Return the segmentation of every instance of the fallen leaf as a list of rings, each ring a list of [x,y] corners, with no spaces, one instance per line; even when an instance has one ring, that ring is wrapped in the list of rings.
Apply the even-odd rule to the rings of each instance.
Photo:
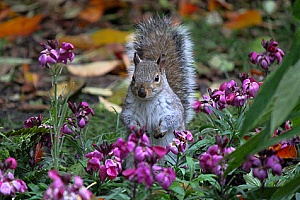
[[[95,45],[103,45],[113,43],[125,43],[127,38],[130,33],[125,31],[121,31],[112,29],[105,29],[101,30],[98,30],[91,34],[92,41],[93,41]]]
[[[224,0],[208,0],[208,10],[210,11],[217,10],[219,8],[224,8],[228,10],[232,10],[233,9],[233,5],[229,3],[228,3]]]
[[[68,95],[70,97],[80,90],[81,89],[82,89],[85,84],[85,81],[83,79],[79,79],[73,80],[75,79],[71,77],[69,81],[61,82],[60,81],[57,85],[57,95],[62,95],[64,99]],[[52,87],[49,92],[52,97],[54,97],[54,87]]]
[[[40,141],[36,146],[35,152],[35,156],[34,156],[35,158],[35,162],[36,164],[40,162],[42,158],[43,154],[42,148],[42,144]]]
[[[38,73],[30,72],[29,69],[29,65],[25,64],[23,66],[23,71],[24,75],[25,85],[27,84],[31,85],[35,88],[37,88],[39,80],[39,75]]]
[[[100,105],[103,105],[107,110],[111,112],[115,112],[120,113],[122,109],[120,106],[115,104],[108,101],[102,97],[101,96],[99,97]]]
[[[8,21],[4,22],[0,24],[0,38],[3,38],[9,36],[26,36],[31,34],[40,28],[39,24],[41,20],[43,17],[43,15],[37,15],[33,17],[26,17],[22,16],[14,18]]]
[[[90,23],[94,23],[98,21],[101,17],[103,14],[104,10],[104,6],[103,4],[99,4],[101,5],[94,7],[96,6],[92,5],[88,7],[82,11],[80,12],[79,17],[81,19],[86,21]]]
[[[117,60],[112,60],[110,61],[97,61],[92,63],[84,64],[77,64],[79,65],[72,64],[67,66],[68,71],[72,74],[77,76],[84,77],[89,77],[100,76],[105,74],[111,71],[121,64],[121,61]]]
[[[262,22],[262,18],[258,10],[248,10],[242,13],[234,13],[237,15],[231,15],[231,17],[228,22],[224,23],[224,27],[231,29],[240,29],[252,26],[261,24]],[[228,16],[230,16],[229,14]]]
[[[180,11],[178,11],[181,16],[188,16],[196,12],[199,8],[194,4],[188,3],[184,1],[183,2],[181,1],[183,3],[180,3],[179,10]]]
[[[276,154],[278,157],[285,159],[290,159],[297,158],[297,150],[295,146],[293,145],[291,146],[289,145],[279,150],[278,151]]]
[[[73,44],[75,48],[84,49],[91,49],[95,47],[95,45],[90,36],[91,35],[85,34],[79,34],[81,35],[69,36],[63,36],[59,38],[60,40],[60,41],[72,43]]]
[[[25,104],[21,104],[18,108],[19,111],[27,112],[38,111],[42,111],[46,110],[50,108],[48,105],[42,104],[33,104],[23,103]]]
[[[82,89],[82,93],[83,93],[99,96],[103,96],[108,97],[113,95],[113,92],[109,89],[104,88],[92,87],[86,87]]]

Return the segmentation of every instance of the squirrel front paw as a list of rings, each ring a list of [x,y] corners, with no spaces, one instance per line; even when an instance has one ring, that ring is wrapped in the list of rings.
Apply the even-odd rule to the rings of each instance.
[[[157,139],[164,137],[164,135],[168,132],[161,132],[161,126],[159,126],[154,132],[154,138]]]

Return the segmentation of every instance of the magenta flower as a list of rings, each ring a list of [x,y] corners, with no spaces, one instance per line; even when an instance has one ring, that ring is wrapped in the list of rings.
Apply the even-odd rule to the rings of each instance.
[[[243,87],[243,92],[247,94],[248,94],[249,97],[253,97],[253,98],[257,95],[259,88],[259,84],[257,82],[253,81],[252,81],[249,79],[245,79],[243,82],[242,89]]]
[[[60,62],[66,64],[67,64],[67,60],[70,60],[68,61],[72,62],[75,56],[75,55],[72,51],[74,48],[73,44],[64,42],[62,42],[62,48],[59,49],[59,53],[58,62]]]
[[[17,166],[17,161],[14,159],[16,158],[10,157],[8,158],[4,161],[4,165],[8,167],[10,169],[15,169]]]
[[[75,176],[73,184],[71,182],[71,175],[67,174],[61,175],[55,170],[49,170],[48,175],[53,181],[47,189],[43,196],[43,200],[53,200],[74,199],[78,199],[87,200],[91,199],[92,195],[92,192],[87,189],[83,184],[83,180],[79,176]]]
[[[273,64],[276,59],[278,65],[279,64],[280,64],[285,54],[284,53],[281,49],[277,47],[278,45],[278,43],[272,39],[269,41],[265,41],[263,38],[262,40],[262,45],[265,49],[266,50],[262,53],[251,52],[248,56],[251,63],[255,64],[261,67],[265,70],[268,71],[269,66]]]
[[[19,179],[15,179],[14,174],[11,172],[7,170],[11,169],[15,169],[17,166],[17,162],[15,159],[15,158],[10,157],[5,160],[4,163],[0,162],[0,196],[3,195],[8,195],[12,197],[14,197],[15,196],[17,192],[24,193],[28,189],[26,184],[23,180]]]
[[[25,129],[26,128],[33,128],[34,126],[38,127],[41,126],[43,118],[41,114],[39,116],[35,117],[31,117],[26,120],[23,125]]]
[[[76,55],[71,51],[74,49],[74,46],[70,43],[63,42],[61,48],[58,48],[59,43],[58,40],[47,40],[48,44],[41,43],[41,46],[45,48],[46,49],[42,50],[38,59],[41,66],[44,67],[50,68],[50,64],[62,63],[67,64],[68,59],[71,63]]]
[[[176,176],[176,175],[173,169],[171,168],[163,168],[155,175],[155,179],[162,188],[165,189],[169,188],[173,181],[175,180]]]
[[[95,171],[99,170],[100,168],[100,159],[101,161],[104,157],[103,154],[96,150],[94,151],[89,153],[84,156],[87,158],[89,158],[87,166],[87,170],[90,171],[90,170]]]
[[[193,109],[194,109],[196,113],[201,112],[202,108],[201,107],[202,103],[200,102],[202,101],[196,100],[191,104],[193,105],[191,105]]]
[[[80,103],[78,106],[74,103],[68,102],[68,105],[72,112],[73,112],[73,116],[68,120],[69,124],[73,126],[76,124],[81,128],[84,128],[87,123],[88,123],[89,119],[88,115],[90,115],[94,116],[94,111],[93,109],[89,107],[88,103],[84,102],[80,102]]]
[[[144,147],[138,146],[135,148],[134,157],[137,162],[145,161],[146,160],[150,160],[151,156],[152,158],[153,153],[152,149],[148,147]]]

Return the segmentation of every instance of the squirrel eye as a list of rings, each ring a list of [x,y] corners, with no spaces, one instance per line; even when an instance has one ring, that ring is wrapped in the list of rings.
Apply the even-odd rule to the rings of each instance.
[[[132,76],[132,81],[135,82],[135,78],[136,77]]]
[[[154,82],[159,82],[160,78],[159,80],[159,74],[156,75],[154,80],[156,81]]]

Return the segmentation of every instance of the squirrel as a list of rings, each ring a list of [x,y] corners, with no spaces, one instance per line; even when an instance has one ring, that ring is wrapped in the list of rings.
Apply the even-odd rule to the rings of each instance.
[[[174,130],[180,131],[185,130],[185,125],[191,121],[194,115],[194,111],[191,105],[194,100],[195,82],[195,70],[193,66],[194,61],[192,50],[192,44],[188,30],[180,24],[174,25],[171,19],[165,16],[161,17],[157,16],[138,24],[130,42],[126,45],[128,56],[133,62],[129,69],[129,77],[132,77],[123,106],[121,114],[121,119],[124,125],[128,128],[132,126],[140,128],[144,126],[149,135],[151,145],[156,145],[165,146],[173,140],[174,136]]]

